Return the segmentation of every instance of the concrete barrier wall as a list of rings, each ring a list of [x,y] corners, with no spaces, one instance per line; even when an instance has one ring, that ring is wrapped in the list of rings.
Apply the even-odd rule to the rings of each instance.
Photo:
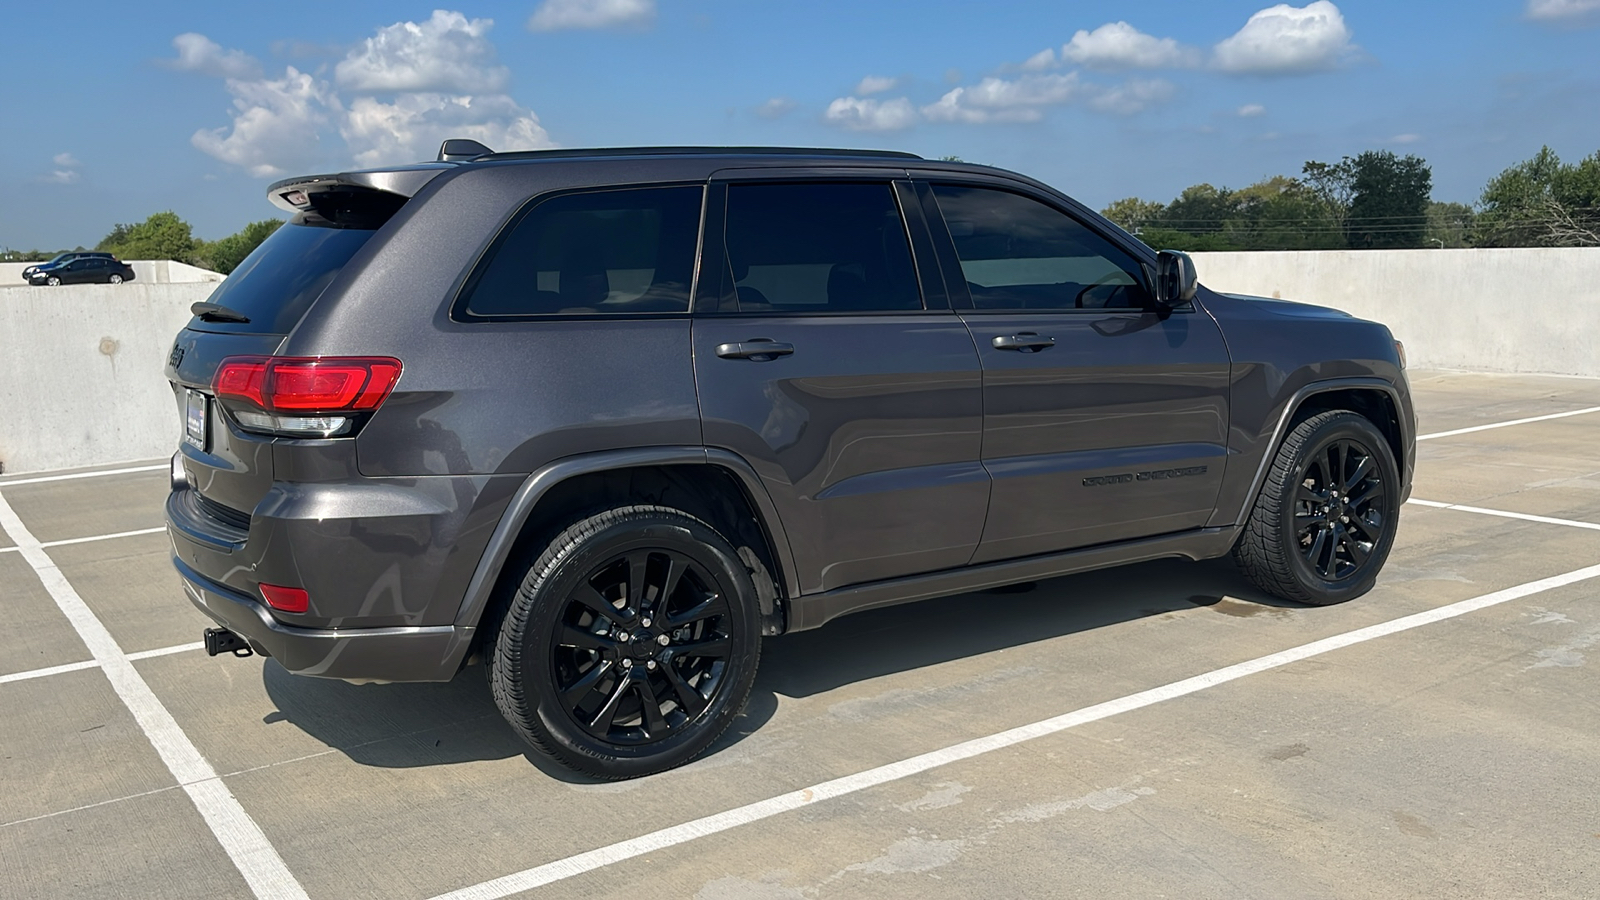
[[[1385,323],[1406,345],[1412,367],[1600,376],[1600,249],[1516,249],[1512,250],[1216,253],[1194,255],[1202,282],[1216,290],[1273,296],[1330,306]],[[20,287],[0,292],[0,464],[7,473],[105,464],[167,456],[180,438],[176,406],[162,372],[174,336],[189,321],[188,305],[208,297],[214,283],[134,283],[117,286]]]
[[[96,465],[171,455],[180,437],[178,412],[163,369],[174,338],[190,319],[189,304],[208,298],[215,284],[135,284],[25,287],[0,292],[0,467],[7,473]]]
[[[1239,252],[1193,254],[1201,283],[1214,290],[1282,298],[1331,307],[1386,324],[1406,346],[1410,366],[1492,372],[1546,373],[1600,376],[1600,248],[1522,248],[1459,250]]]
[[[128,262],[135,272],[134,283],[149,284],[220,282],[226,277],[222,274],[176,261],[164,260],[133,260]],[[0,263],[0,287],[26,287],[30,285],[22,278],[22,270],[39,263],[28,262],[24,263]]]

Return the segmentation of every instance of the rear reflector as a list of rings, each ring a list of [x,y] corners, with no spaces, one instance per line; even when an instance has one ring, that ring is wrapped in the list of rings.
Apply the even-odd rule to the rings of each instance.
[[[307,415],[350,413],[376,409],[392,391],[402,371],[401,361],[386,357],[231,357],[220,363],[213,386],[219,399],[243,401],[269,413],[292,412]]]
[[[259,586],[261,594],[269,606],[280,611],[295,613],[306,613],[309,608],[309,596],[306,590],[299,588],[284,587],[261,583]]]

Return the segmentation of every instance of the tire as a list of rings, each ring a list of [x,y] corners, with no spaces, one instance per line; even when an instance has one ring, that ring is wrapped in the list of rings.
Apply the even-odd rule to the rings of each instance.
[[[1314,605],[1329,605],[1347,601],[1370,591],[1391,549],[1399,518],[1400,478],[1395,458],[1384,435],[1366,418],[1349,411],[1331,411],[1314,415],[1294,427],[1281,445],[1233,553],[1236,564],[1257,587],[1277,597]]]
[[[119,274],[113,273],[109,278],[109,283],[115,285],[119,285],[123,283],[123,277]]]
[[[50,286],[59,286],[61,282],[60,278],[55,276],[51,276],[46,279],[46,284]]]
[[[749,696],[759,660],[761,637],[757,591],[749,571],[729,542],[704,522],[678,510],[657,506],[627,506],[588,517],[560,532],[526,572],[500,623],[487,672],[495,700],[510,725],[539,752],[574,770],[603,779],[632,778],[666,770],[693,760],[727,730]]]

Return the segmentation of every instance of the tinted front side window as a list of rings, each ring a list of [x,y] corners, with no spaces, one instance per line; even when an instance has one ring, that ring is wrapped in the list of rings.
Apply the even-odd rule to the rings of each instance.
[[[539,202],[521,214],[491,252],[492,257],[467,288],[464,310],[468,316],[507,316],[687,312],[704,189],[700,187],[670,187],[602,191],[562,195]]]
[[[249,318],[249,323],[191,321],[190,327],[194,330],[276,334],[286,334],[294,328],[310,306],[375,232],[371,230],[308,225],[292,222],[277,229],[243,261],[211,295],[208,302],[220,304]]]
[[[1150,305],[1138,261],[1071,217],[1029,197],[994,189],[936,184],[934,191],[953,240],[976,310],[1097,309],[1143,309]]]
[[[920,310],[922,305],[906,233],[897,202],[889,184],[736,184],[729,187],[726,229],[726,244],[735,291],[728,292],[727,302],[741,312],[827,313]]]

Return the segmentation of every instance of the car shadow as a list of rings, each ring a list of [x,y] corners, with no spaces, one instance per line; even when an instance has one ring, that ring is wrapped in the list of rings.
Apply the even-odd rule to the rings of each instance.
[[[807,697],[861,681],[1152,616],[1206,607],[1222,614],[1245,617],[1296,606],[1264,595],[1248,584],[1226,560],[1202,562],[1164,560],[1000,589],[929,600],[846,616],[819,629],[767,640],[755,688],[742,714],[706,755],[713,756],[758,732],[777,712],[780,697]],[[263,669],[263,686],[278,710],[263,717],[266,723],[286,721],[360,765],[387,768],[411,768],[521,757],[550,777],[573,784],[599,783],[549,761],[526,746],[501,717],[479,666],[470,666],[449,683],[352,685],[344,682],[294,676],[269,659]]]

